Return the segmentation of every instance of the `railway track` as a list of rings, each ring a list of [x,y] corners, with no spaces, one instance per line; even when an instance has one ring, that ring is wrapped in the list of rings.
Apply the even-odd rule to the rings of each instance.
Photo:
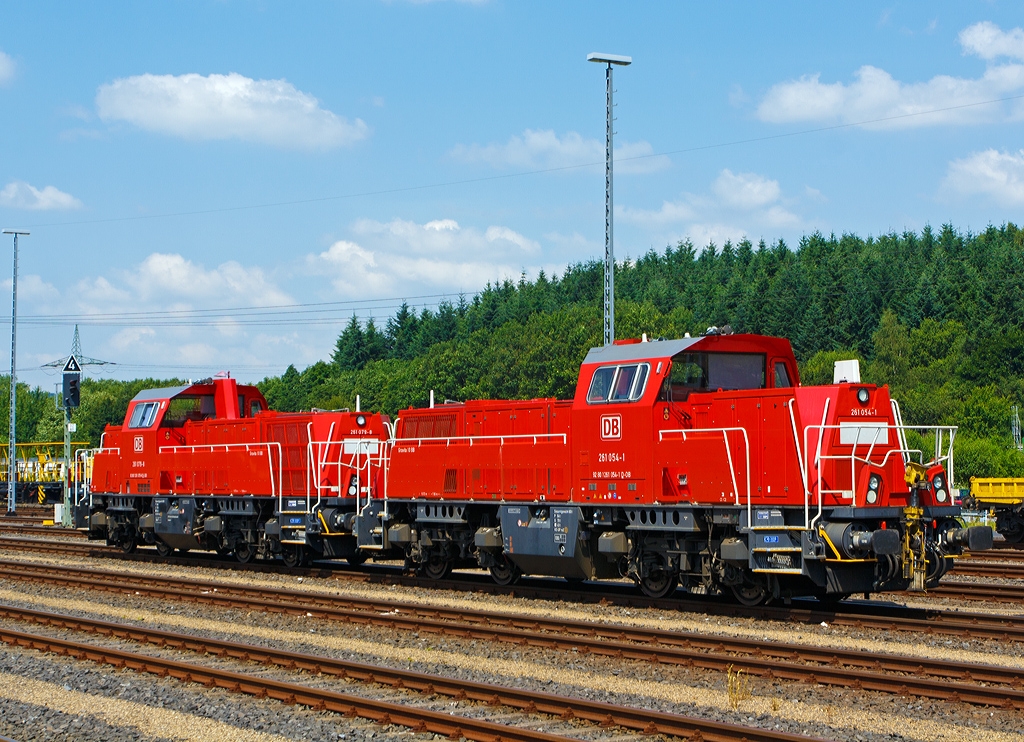
[[[1019,544],[1015,544],[1001,547],[997,545],[988,550],[974,552],[966,551],[962,559],[968,561],[980,560],[989,561],[1024,561],[1024,551]]]
[[[276,588],[263,588],[202,580],[156,578],[148,575],[113,574],[100,570],[0,562],[0,577],[82,589],[131,594],[262,612],[269,611],[378,627],[550,649],[713,671],[739,670],[771,680],[785,680],[1024,710],[1024,673],[1012,668],[781,643],[756,641],[678,631],[664,631],[581,621],[510,616],[493,612],[444,608],[390,600],[372,600]]]
[[[937,587],[930,589],[928,594],[933,596],[952,599],[1007,603],[1018,605],[1024,602],[1024,585],[1015,585],[999,583],[982,583],[958,581],[942,583]]]
[[[105,636],[168,648],[308,673],[329,675],[357,681],[514,709],[531,714],[542,714],[566,720],[578,719],[608,727],[618,727],[643,733],[712,741],[744,739],[754,742],[776,742],[811,739],[805,736],[630,707],[508,687],[332,658],[123,624],[0,605],[0,616],[12,620]],[[424,727],[426,720],[398,721],[388,709],[383,709],[391,715],[390,721],[420,730],[457,736],[456,731],[471,739],[566,739],[561,736],[540,734],[532,730],[518,731],[495,731],[493,723],[481,730],[482,736],[470,736],[472,724],[466,717],[449,717],[444,729]],[[292,687],[280,690],[281,695],[267,694],[290,702],[289,690],[299,704],[308,690],[299,695]],[[202,675],[208,667],[192,673],[192,682],[203,682]],[[49,641],[49,637],[39,637],[32,641]],[[0,630],[0,638],[7,642],[6,633]],[[366,716],[384,724],[380,717]],[[337,710],[349,714],[348,707]],[[149,656],[138,661],[150,662]]]
[[[958,561],[954,574],[958,576],[979,577],[987,577],[1001,579],[1024,579],[1024,562],[1007,563],[994,560],[973,558]]]
[[[0,518],[0,533],[7,533],[27,535],[54,535],[77,539],[87,539],[87,533],[73,529],[66,529],[59,526],[49,526],[43,525],[39,522],[23,522],[12,523],[4,519]]]
[[[37,553],[57,553],[70,556],[101,556],[108,552],[116,552],[115,548],[101,544],[91,543],[82,543],[78,541],[58,540],[49,540],[33,538],[17,538],[6,536],[0,536],[0,549],[4,550]]]
[[[272,562],[242,564],[207,553],[163,558],[143,551],[126,556],[117,548],[95,543],[83,544],[62,540],[0,537],[0,550],[52,553],[184,566],[203,566],[234,571],[293,575],[350,580],[373,584],[424,587],[429,589],[517,596],[532,599],[621,606],[742,617],[802,624],[817,624],[822,622],[859,629],[920,632],[969,638],[1024,642],[1024,629],[1019,618],[981,613],[954,612],[909,608],[881,602],[849,600],[827,608],[813,601],[794,601],[791,606],[743,607],[728,601],[705,596],[653,599],[638,595],[631,586],[602,585],[602,591],[574,588],[557,579],[543,578],[526,580],[512,587],[499,586],[483,575],[465,574],[452,579],[436,580],[404,574],[401,569],[376,565],[357,569],[329,567],[288,568]],[[1006,602],[1016,604],[1024,601],[1021,591],[1010,590],[1007,585],[959,582],[942,585],[929,591],[929,595],[949,598]]]

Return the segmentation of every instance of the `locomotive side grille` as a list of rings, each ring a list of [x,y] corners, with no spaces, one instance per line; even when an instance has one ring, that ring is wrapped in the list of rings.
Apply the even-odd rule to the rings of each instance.
[[[456,436],[456,416],[453,412],[449,414],[440,414],[417,416],[406,421],[406,427],[403,433],[404,437],[415,438],[443,438]]]
[[[457,493],[457,470],[453,469],[446,469],[445,474],[443,492],[449,494]]]

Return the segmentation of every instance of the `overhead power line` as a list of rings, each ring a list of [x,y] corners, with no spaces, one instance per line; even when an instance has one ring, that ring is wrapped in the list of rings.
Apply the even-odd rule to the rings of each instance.
[[[194,210],[109,218],[27,224],[25,228],[39,228],[63,226],[75,226],[140,221],[190,216],[195,216],[320,203],[481,183],[600,166],[603,160],[584,163],[448,181],[355,192],[328,196]],[[733,140],[628,157],[615,158],[615,162],[622,162],[689,153],[775,140],[907,119],[958,110],[1024,99],[1023,95],[1018,95],[901,114],[756,137]]]

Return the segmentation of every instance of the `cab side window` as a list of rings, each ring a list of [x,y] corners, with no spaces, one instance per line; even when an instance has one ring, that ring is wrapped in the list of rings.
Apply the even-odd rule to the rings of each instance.
[[[588,403],[622,402],[631,402],[639,400],[643,395],[650,370],[650,365],[646,363],[600,367],[595,371],[587,397]]]
[[[792,386],[786,367],[785,363],[781,361],[776,361],[774,364],[774,388],[787,388]]]
[[[155,420],[157,412],[159,409],[159,402],[146,402],[136,404],[129,422],[129,428],[147,428],[151,426]]]

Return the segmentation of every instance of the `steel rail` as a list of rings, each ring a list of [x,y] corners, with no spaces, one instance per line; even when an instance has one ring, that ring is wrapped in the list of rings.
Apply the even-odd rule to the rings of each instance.
[[[0,536],[0,549],[12,551],[53,554],[58,553],[71,556],[82,556],[89,557],[106,550],[113,550],[113,547],[82,543],[78,541],[46,540],[31,538],[19,538],[4,536]]]
[[[991,549],[987,550],[971,552],[972,551],[965,551],[963,556],[959,561],[960,565],[965,562],[972,563],[976,561],[1014,562],[1024,560],[1024,552],[1015,544],[1013,545],[999,546],[995,546]]]
[[[586,622],[509,616],[486,611],[465,611],[389,601],[359,599],[275,588],[261,588],[191,580],[172,580],[119,573],[116,580],[87,574],[96,570],[53,568],[34,569],[0,563],[0,576],[72,586],[243,609],[301,615],[385,628],[432,633],[468,639],[505,642],[560,651],[577,651],[616,658],[718,671],[736,669],[770,679],[781,679],[964,702],[972,704],[1024,709],[1024,672],[997,666],[768,642]],[[1003,684],[999,687],[972,685],[979,682]]]
[[[1024,585],[1018,585],[995,583],[956,582],[947,582],[929,590],[928,595],[942,598],[1020,604],[1024,603]]]
[[[81,539],[87,538],[84,532],[72,529],[65,529],[58,526],[45,526],[38,522],[33,524],[22,522],[10,522],[0,517],[0,532],[28,534],[39,534],[68,536],[72,538]]]
[[[1024,579],[1024,564],[1018,563],[1001,563],[990,560],[971,559],[969,560],[960,560],[956,567],[955,576],[980,577],[1011,579]],[[960,583],[948,581],[941,586],[952,587]]]
[[[321,689],[132,652],[17,631],[0,626],[0,641],[15,646],[42,651],[165,677],[171,677],[187,683],[197,683],[211,688],[216,687],[261,698],[272,698],[280,701],[367,719],[383,725],[395,724],[419,731],[445,735],[452,739],[466,738],[483,742],[530,742],[535,739],[550,742],[563,742],[569,738],[530,729],[520,729],[473,718],[443,713]]]
[[[79,631],[180,650],[316,674],[322,674],[420,692],[430,695],[434,694],[568,719],[576,718],[602,725],[641,731],[646,734],[662,734],[711,741],[745,739],[751,741],[808,740],[806,736],[631,707],[442,676],[289,651],[236,642],[10,606],[0,605],[0,617],[64,629]]]

